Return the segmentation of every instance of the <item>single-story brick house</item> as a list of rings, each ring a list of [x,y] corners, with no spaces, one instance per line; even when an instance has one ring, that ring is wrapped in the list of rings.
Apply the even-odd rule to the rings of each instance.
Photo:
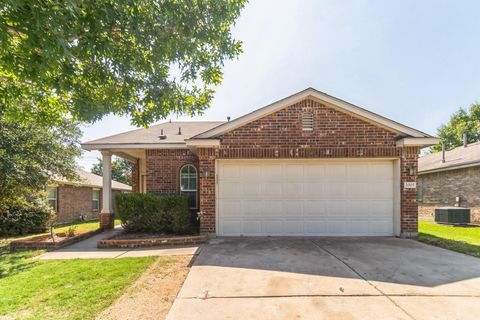
[[[99,219],[99,214],[102,208],[102,195],[103,177],[83,170],[78,169],[77,171],[80,181],[73,182],[62,179],[57,179],[46,188],[49,205],[57,212],[58,218],[58,222],[68,222],[83,219],[88,220],[95,219]],[[112,181],[112,192],[131,192],[132,187],[116,181]]]
[[[305,235],[310,236],[416,236],[418,213],[416,182],[417,161],[420,148],[439,143],[437,138],[311,88],[309,88],[231,121],[223,122],[169,122],[84,143],[83,148],[87,150],[101,150],[103,157],[104,178],[109,174],[112,153],[134,162],[133,192],[186,193],[190,198],[192,208],[201,212],[200,231],[204,233],[225,236]],[[101,224],[106,227],[112,224],[110,187],[104,184],[104,209],[101,214]]]
[[[471,223],[480,223],[480,142],[469,144],[466,143],[462,146],[444,152],[440,152],[426,155],[419,158],[419,190],[418,194],[419,204],[419,213],[421,218],[426,219],[433,219],[435,207],[456,206],[471,208]]]

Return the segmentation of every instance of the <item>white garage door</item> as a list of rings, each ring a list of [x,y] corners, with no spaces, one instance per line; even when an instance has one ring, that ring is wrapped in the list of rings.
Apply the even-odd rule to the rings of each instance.
[[[296,235],[317,236],[378,236],[393,235],[393,161],[362,161],[276,160],[219,160],[218,165],[217,205],[218,211],[218,234],[228,236],[244,235],[249,236],[275,235],[292,236]]]

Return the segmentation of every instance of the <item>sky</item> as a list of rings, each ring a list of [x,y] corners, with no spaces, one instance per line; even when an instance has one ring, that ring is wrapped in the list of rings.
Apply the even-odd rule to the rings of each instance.
[[[243,41],[243,51],[239,58],[225,63],[223,83],[217,87],[214,100],[210,108],[201,117],[189,118],[172,115],[171,120],[226,120],[228,115],[233,119],[309,87],[314,88],[430,134],[435,134],[439,125],[448,121],[450,115],[461,107],[465,108],[480,99],[480,20],[478,16],[480,1],[454,0],[447,1],[439,0],[252,0],[244,9],[233,30],[234,38]],[[82,141],[87,141],[134,129],[128,118],[109,116],[94,124],[82,127],[84,134]],[[101,155],[97,152],[85,152],[77,163],[88,171]]]

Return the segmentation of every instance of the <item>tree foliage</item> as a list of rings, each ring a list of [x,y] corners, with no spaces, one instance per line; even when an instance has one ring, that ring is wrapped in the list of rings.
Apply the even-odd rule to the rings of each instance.
[[[245,0],[108,0],[104,1],[88,0],[4,0],[0,6],[0,104],[6,108],[8,118],[27,119],[37,118],[46,123],[57,123],[66,116],[81,121],[95,121],[110,113],[130,116],[134,124],[144,126],[154,121],[165,118],[171,113],[193,115],[201,112],[208,107],[212,99],[214,86],[220,84],[222,77],[222,68],[225,61],[237,57],[241,51],[241,43],[232,38],[231,29],[246,2]]]
[[[130,161],[124,159],[118,158],[114,158],[112,161],[112,180],[114,180],[128,185],[132,184],[131,176],[132,170],[132,165]],[[102,176],[103,174],[103,165],[102,160],[98,158],[98,163],[94,164],[91,170],[92,173]]]
[[[36,197],[50,179],[61,177],[73,180],[77,179],[75,163],[75,158],[81,155],[79,144],[81,132],[75,124],[70,121],[64,120],[55,127],[48,127],[32,122],[27,124],[23,124],[5,119],[0,112],[0,206],[13,203],[18,203]]]
[[[445,143],[446,150],[463,145],[463,134],[467,132],[467,142],[470,143],[480,141],[480,103],[476,103],[471,105],[468,109],[461,108],[451,116],[449,121],[447,124],[443,124],[438,128],[437,133],[438,137]],[[431,147],[431,152],[436,152],[441,151],[441,144]]]

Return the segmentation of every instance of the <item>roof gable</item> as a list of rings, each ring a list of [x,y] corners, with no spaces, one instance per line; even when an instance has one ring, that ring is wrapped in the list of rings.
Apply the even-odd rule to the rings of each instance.
[[[398,134],[408,136],[419,138],[432,137],[425,133],[409,127],[347,102],[324,93],[312,88],[308,88],[295,94],[266,106],[236,119],[194,136],[193,139],[202,139],[215,138],[221,135],[238,128],[246,124],[278,111],[298,102],[309,98],[320,102],[325,105],[349,114]]]

